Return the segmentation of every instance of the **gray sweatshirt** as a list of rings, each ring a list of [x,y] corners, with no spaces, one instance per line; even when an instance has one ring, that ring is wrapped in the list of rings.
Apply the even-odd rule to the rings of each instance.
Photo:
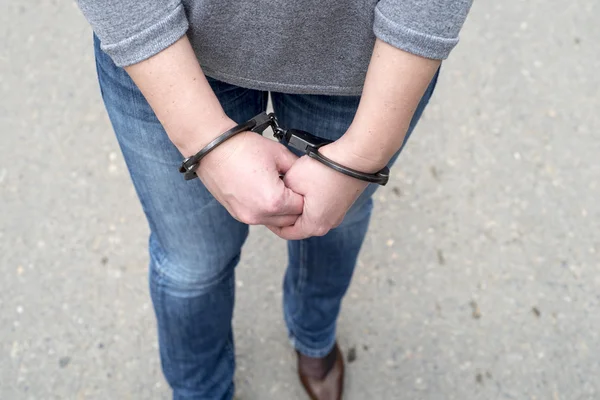
[[[187,33],[205,74],[228,83],[252,89],[296,93],[343,95],[360,95],[376,37],[400,49],[432,59],[445,59],[458,41],[458,35],[473,0],[204,0],[78,0],[78,4],[102,43],[102,48],[118,66],[127,66],[148,58],[169,46]]]

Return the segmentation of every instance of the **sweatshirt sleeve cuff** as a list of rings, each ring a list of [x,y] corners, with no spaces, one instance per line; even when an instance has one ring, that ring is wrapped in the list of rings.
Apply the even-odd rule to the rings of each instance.
[[[458,42],[458,37],[454,38],[447,38],[436,36],[426,34],[412,30],[393,21],[388,18],[376,7],[375,11],[374,26],[373,30],[377,38],[395,47],[413,54],[427,58],[440,60],[446,59]]]
[[[152,25],[133,35],[116,43],[102,44],[101,49],[110,56],[115,64],[120,67],[128,66],[142,61],[158,53],[173,44],[187,32],[189,25],[183,6],[180,4],[169,14]]]

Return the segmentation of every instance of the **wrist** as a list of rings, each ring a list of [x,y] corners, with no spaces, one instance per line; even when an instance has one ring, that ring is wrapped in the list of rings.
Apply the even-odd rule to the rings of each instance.
[[[320,148],[319,152],[328,158],[346,167],[365,173],[374,173],[379,171],[386,166],[394,153],[389,154],[389,151],[386,151],[385,146],[381,147],[374,143],[369,143],[358,132],[354,133],[349,130],[346,134],[336,141]]]
[[[184,130],[173,136],[172,141],[185,158],[195,154],[220,135],[238,124],[223,113],[221,116],[214,118],[209,122],[201,122],[199,121],[195,123],[195,129],[191,130]]]

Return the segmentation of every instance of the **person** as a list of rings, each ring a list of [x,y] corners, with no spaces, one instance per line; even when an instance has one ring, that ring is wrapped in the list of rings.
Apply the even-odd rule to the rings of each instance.
[[[178,170],[183,158],[193,155],[222,133],[266,110],[270,93],[275,113],[282,127],[300,129],[333,141],[319,150],[336,163],[370,174],[393,164],[433,93],[441,61],[447,57],[458,41],[458,35],[471,5],[471,0],[232,1],[228,0],[77,0],[82,11],[93,28],[97,72],[103,100],[150,227],[150,291],[156,316],[162,369],[176,399],[233,399],[235,359],[231,320],[234,306],[234,271],[250,225],[263,225],[288,242],[289,261],[283,281],[283,311],[291,342],[298,355],[298,374],[310,399],[340,399],[343,395],[344,361],[336,340],[336,321],[368,226],[375,186],[343,174],[253,132],[244,132],[226,141],[201,160],[197,173],[200,179],[186,182]]]

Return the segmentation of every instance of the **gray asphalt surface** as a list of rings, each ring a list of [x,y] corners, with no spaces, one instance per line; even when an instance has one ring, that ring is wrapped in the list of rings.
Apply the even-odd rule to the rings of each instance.
[[[347,365],[347,399],[542,399],[563,400],[600,399],[600,182],[600,45],[599,3],[593,0],[509,0],[501,2],[476,1],[458,47],[445,64],[436,95],[393,173],[390,184],[376,194],[377,209],[339,325],[339,340],[347,353],[352,348],[357,359]],[[167,399],[170,392],[160,373],[154,319],[146,283],[146,238],[148,230],[99,97],[91,48],[91,32],[75,5],[66,1],[0,2],[0,315],[0,399]],[[284,243],[261,227],[253,230],[238,271],[238,298],[235,319],[238,361],[237,380],[238,399],[303,399],[282,320],[280,284],[286,260]]]

